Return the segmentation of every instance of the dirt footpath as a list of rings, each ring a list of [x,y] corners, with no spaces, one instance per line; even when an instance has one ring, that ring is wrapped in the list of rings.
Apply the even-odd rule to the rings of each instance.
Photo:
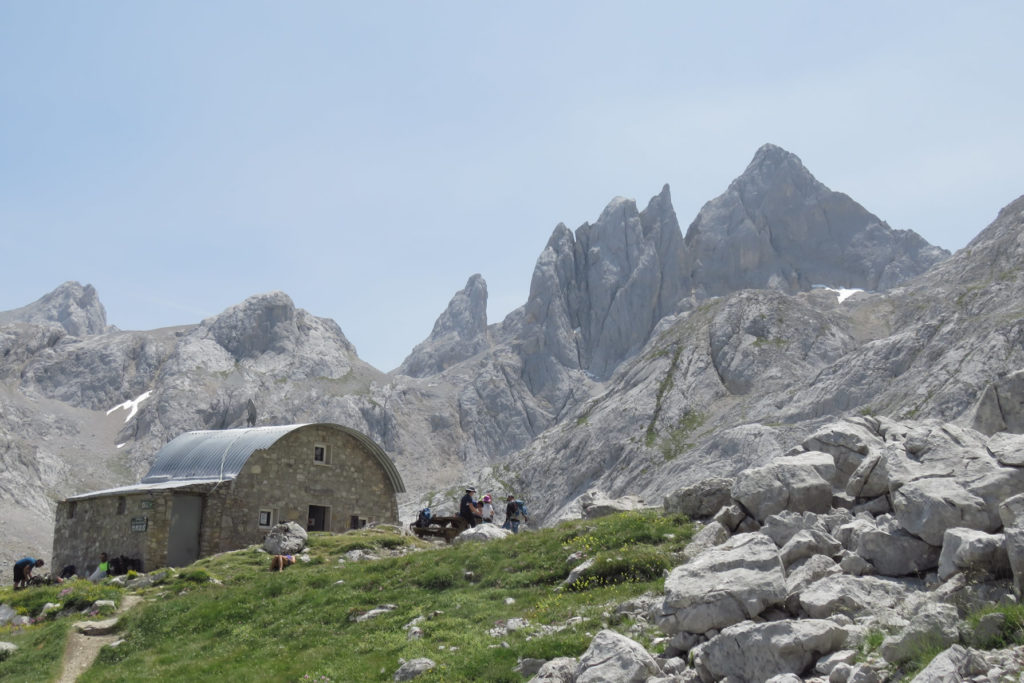
[[[63,661],[59,683],[74,683],[94,662],[101,648],[118,640],[118,635],[87,635],[73,629],[69,634]],[[115,614],[120,614],[130,609],[142,601],[142,597],[135,595],[128,595],[123,598]]]

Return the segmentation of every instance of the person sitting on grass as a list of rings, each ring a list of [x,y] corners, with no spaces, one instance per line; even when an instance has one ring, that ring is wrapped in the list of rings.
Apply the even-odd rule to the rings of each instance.
[[[288,566],[296,562],[294,555],[275,555],[271,557],[270,570],[273,571],[283,571]]]

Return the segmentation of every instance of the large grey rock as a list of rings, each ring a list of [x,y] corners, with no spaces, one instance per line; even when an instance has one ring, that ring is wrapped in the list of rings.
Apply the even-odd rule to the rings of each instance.
[[[901,603],[916,586],[907,582],[889,578],[868,576],[856,577],[843,574],[835,574],[823,577],[799,591],[799,603],[806,614],[813,618],[827,618],[837,614],[842,614],[853,617],[869,614],[881,609],[894,608]]]
[[[934,657],[931,662],[912,679],[910,683],[960,683],[988,673],[988,667],[983,657],[976,651],[965,648],[958,644],[954,644]]]
[[[406,681],[411,680],[435,668],[437,663],[428,658],[417,658],[402,663],[398,670],[393,674],[393,681]]]
[[[983,499],[970,493],[955,479],[947,477],[916,480],[901,487],[894,495],[893,504],[895,515],[904,529],[933,546],[941,547],[945,530],[955,527],[964,527],[993,532],[998,526],[998,518],[993,521]]]
[[[579,502],[584,518],[593,519],[617,513],[643,509],[646,507],[639,497],[631,495],[613,499],[603,492],[598,490],[591,490],[580,497]]]
[[[798,532],[780,549],[780,557],[787,568],[795,562],[816,555],[824,555],[830,557],[837,556],[843,548],[840,542],[825,533],[811,529],[806,529]]]
[[[954,574],[961,571],[971,573],[976,580],[986,576],[995,576],[1006,575],[1010,570],[1004,534],[990,534],[972,529],[962,528],[952,528],[945,531],[938,567],[938,576],[940,580],[945,580]]]
[[[1002,466],[1024,467],[1024,435],[1017,433],[1000,432],[991,436],[986,443],[986,447]],[[1017,374],[1021,383],[1021,389],[1024,390],[1024,370]],[[1019,398],[1024,399],[1024,393],[1020,393]],[[1020,417],[1024,418],[1024,412]],[[1024,420],[1020,423],[1024,426]],[[1024,409],[1024,404],[1020,407]]]
[[[1024,433],[1024,371],[1019,369],[990,383],[982,393],[973,408],[972,426],[979,431],[991,435],[999,432]]]
[[[842,573],[840,566],[828,556],[822,555],[814,555],[792,567],[787,568],[786,586],[787,590],[787,607],[790,607],[790,599],[797,596],[807,587],[824,577]]]
[[[710,548],[720,545],[730,538],[730,533],[723,525],[716,521],[712,521],[700,529],[693,537],[686,547],[683,552],[685,559],[691,560]]]
[[[907,627],[897,634],[886,637],[879,649],[880,654],[890,663],[901,664],[915,656],[926,648],[936,647],[945,647],[956,643],[959,639],[957,607],[947,604],[928,602],[912,616]]]
[[[1024,526],[1024,494],[1017,494],[1001,501],[998,508],[1000,519],[1005,527],[1009,527]]]
[[[657,625],[669,635],[683,631],[703,633],[755,617],[769,607],[782,603],[786,597],[784,570],[774,543],[763,534],[751,533],[733,537],[720,546],[713,547],[686,564],[673,569],[665,582],[665,599],[655,617]]]
[[[863,531],[859,535],[855,552],[874,566],[880,574],[895,577],[910,575],[933,569],[937,566],[941,548],[929,544],[899,528],[892,525],[886,525]]]
[[[730,491],[734,482],[732,478],[717,477],[703,480],[693,485],[684,487],[665,496],[663,506],[666,514],[683,514],[694,520],[701,519],[712,516],[731,503]]]
[[[760,683],[773,676],[785,673],[801,674],[809,670],[818,659],[841,648],[847,639],[847,632],[832,621],[812,619],[800,620],[785,620],[760,624],[746,622],[729,627],[707,642],[696,647],[692,652],[695,668],[711,680],[727,680],[746,683]]]
[[[834,458],[838,479],[835,483],[842,488],[850,477],[864,462],[869,457],[873,456],[877,459],[880,455],[876,450],[884,444],[882,438],[866,425],[848,421],[842,421],[830,424],[816,431],[803,442],[803,447],[809,451],[821,451],[831,454]]]
[[[534,678],[529,679],[530,683],[574,683],[575,676],[578,665],[578,659],[570,657],[556,657],[542,665]]]
[[[1013,527],[1004,529],[1004,538],[1010,566],[1012,571],[1015,591],[1019,597],[1024,596],[1024,527]]]
[[[512,535],[512,532],[501,527],[495,524],[480,524],[475,527],[467,529],[456,536],[453,541],[453,545],[459,545],[464,543],[475,542],[479,543],[502,539]]]
[[[805,530],[810,530],[820,533],[828,533],[828,528],[824,519],[820,516],[809,512],[805,513],[793,512],[788,510],[766,517],[760,531],[771,538],[781,549],[798,533]]]
[[[732,489],[732,497],[749,511],[761,523],[769,516],[785,510],[800,512],[806,511],[826,512],[831,508],[832,488],[828,480],[820,475],[820,469],[828,469],[827,463],[832,457],[823,453],[809,453],[773,459],[767,466],[746,470],[738,474]]]
[[[308,540],[308,534],[302,526],[294,522],[286,522],[275,525],[267,534],[263,543],[263,549],[271,555],[290,554],[298,554],[305,548]]]
[[[586,652],[580,657],[574,683],[600,683],[614,681],[628,683],[641,683],[662,673],[654,659],[640,644],[614,631],[606,629],[596,634]]]

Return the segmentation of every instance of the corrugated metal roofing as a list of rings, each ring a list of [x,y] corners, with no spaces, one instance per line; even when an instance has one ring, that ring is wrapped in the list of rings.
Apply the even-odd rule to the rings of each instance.
[[[72,501],[80,500],[111,495],[124,495],[149,492],[160,490],[180,488],[191,486],[208,485],[212,486],[218,484],[218,480],[212,479],[206,480],[198,479],[196,480],[186,480],[174,482],[163,481],[151,484],[136,484],[85,493],[68,497],[67,500]]]
[[[141,484],[170,487],[175,482],[223,481],[235,478],[254,451],[268,448],[288,433],[310,425],[298,424],[292,425],[245,428],[241,429],[193,431],[180,435],[165,445],[158,453],[152,467],[142,480]],[[396,493],[405,493],[404,483],[390,458],[373,440],[357,430],[335,424],[322,423],[314,426],[326,426],[344,432],[359,441],[374,457],[385,471]]]
[[[158,453],[152,467],[143,479],[141,483],[155,483],[170,481],[201,479],[212,479],[219,480],[234,479],[254,451],[268,448],[285,435],[305,425],[292,425],[246,428],[242,429],[193,431],[182,434],[166,444]]]

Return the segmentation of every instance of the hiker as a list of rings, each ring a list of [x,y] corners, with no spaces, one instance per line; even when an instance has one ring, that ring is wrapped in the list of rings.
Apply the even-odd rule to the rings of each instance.
[[[465,490],[465,494],[460,501],[459,516],[466,521],[470,527],[475,527],[481,518],[480,510],[474,499],[474,495],[476,492],[475,488],[467,487]]]
[[[34,568],[41,567],[45,564],[43,560],[29,557],[24,557],[16,562],[13,567],[14,587],[16,589],[26,587],[31,579],[31,573]]]
[[[270,567],[270,571],[283,571],[288,566],[296,562],[294,555],[275,555],[271,557]]]
[[[519,530],[520,523],[524,523],[528,522],[525,506],[523,502],[516,499],[514,495],[510,494],[507,498],[506,512],[506,516],[503,528],[508,529],[517,534]]]
[[[88,578],[94,583],[97,583],[107,576],[110,568],[107,554],[104,552],[100,552],[100,561],[97,567]]]
[[[491,496],[488,494],[483,497],[483,501],[481,510],[482,523],[493,523],[494,513],[494,509]]]

